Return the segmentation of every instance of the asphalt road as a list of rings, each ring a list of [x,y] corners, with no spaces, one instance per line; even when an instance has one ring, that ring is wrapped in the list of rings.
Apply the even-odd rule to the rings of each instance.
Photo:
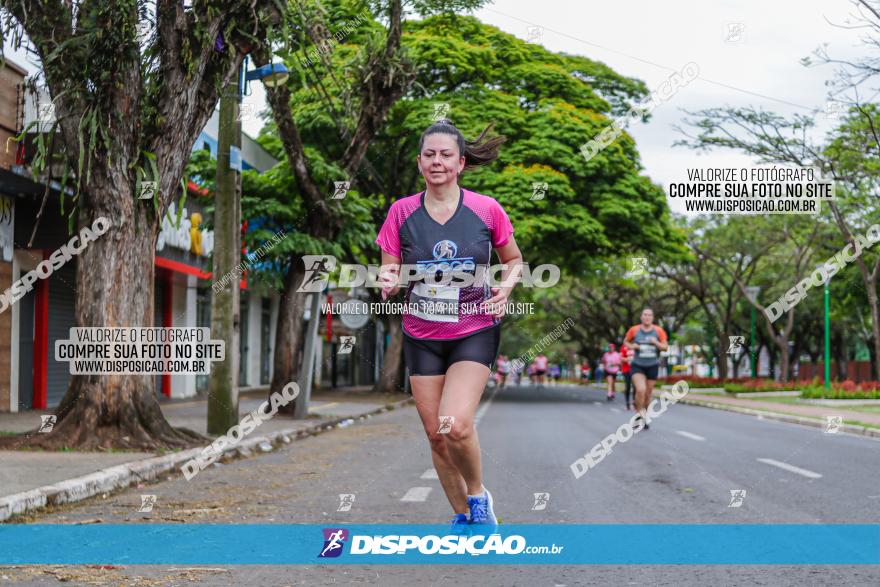
[[[483,451],[484,483],[495,497],[495,512],[506,523],[570,524],[695,523],[880,523],[880,443],[874,440],[698,407],[675,405],[627,443],[617,445],[601,463],[576,480],[569,465],[630,417],[621,400],[606,402],[599,388],[567,386],[537,388],[513,386],[499,392],[488,391],[479,413],[478,430]],[[31,521],[41,523],[68,523],[99,520],[103,523],[305,523],[316,524],[377,523],[444,523],[452,513],[431,467],[428,445],[413,406],[318,436],[298,441],[276,452],[207,469],[188,483],[182,477],[56,509]],[[460,585],[880,585],[880,566],[560,566],[556,565],[482,566],[240,566],[193,568],[173,567],[132,566],[107,570],[66,567],[0,568],[0,584],[50,584],[107,580],[105,584],[292,585],[372,584],[376,585],[451,584]],[[141,494],[155,494],[158,500],[152,513],[137,513]],[[355,494],[350,512],[338,512],[339,494]],[[550,493],[545,510],[534,510],[534,493]],[[746,490],[740,506],[731,508],[731,490]]]

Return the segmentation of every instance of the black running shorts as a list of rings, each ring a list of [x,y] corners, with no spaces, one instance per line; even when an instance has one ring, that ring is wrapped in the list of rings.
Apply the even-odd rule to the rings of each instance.
[[[635,364],[631,364],[631,375],[634,375],[638,373],[645,375],[646,379],[651,380],[656,380],[658,377],[659,365],[649,366],[642,366]]]
[[[445,375],[450,365],[460,361],[472,361],[481,363],[492,369],[499,349],[500,341],[500,322],[499,324],[465,337],[451,340],[424,340],[416,339],[404,334],[404,351],[405,361],[411,376]]]

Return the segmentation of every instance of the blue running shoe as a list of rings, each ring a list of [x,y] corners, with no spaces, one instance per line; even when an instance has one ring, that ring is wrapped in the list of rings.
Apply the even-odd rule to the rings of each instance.
[[[454,517],[450,521],[452,525],[451,532],[453,534],[467,534],[469,531],[468,525],[470,523],[466,514],[456,513]]]
[[[471,514],[471,524],[485,524],[497,527],[497,520],[493,508],[493,502],[492,497],[488,490],[484,486],[484,491],[481,495],[475,496],[468,496],[468,503]]]

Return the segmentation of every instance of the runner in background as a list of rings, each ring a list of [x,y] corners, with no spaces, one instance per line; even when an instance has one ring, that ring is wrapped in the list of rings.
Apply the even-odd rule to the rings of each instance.
[[[601,360],[607,383],[607,400],[612,401],[615,397],[615,380],[621,364],[621,354],[617,352],[615,343],[610,343],[607,350],[603,355]]]
[[[499,377],[499,384],[501,390],[505,387],[510,369],[510,363],[506,356],[507,355],[500,354],[496,361],[496,365],[497,373]]]
[[[547,357],[542,353],[535,357],[534,362],[536,382],[539,387],[543,385],[545,380],[545,376],[547,372],[549,362]]]
[[[582,381],[588,384],[590,382],[591,372],[589,361],[585,359],[581,366],[581,377]]]
[[[645,417],[659,370],[659,354],[668,348],[667,335],[662,328],[653,324],[654,315],[651,308],[645,308],[640,316],[641,324],[630,327],[625,337],[625,344],[636,353],[633,358],[631,372],[636,391],[636,410],[646,429],[650,428]]]
[[[631,369],[631,363],[633,356],[633,351],[632,353],[625,344],[621,346],[620,351],[622,363],[621,364],[621,372],[623,375],[625,383],[625,392],[626,410],[628,411],[634,409],[633,403],[631,400],[632,382]]]
[[[557,363],[552,363],[549,367],[549,374],[550,380],[554,385],[558,385],[561,373],[561,366]]]

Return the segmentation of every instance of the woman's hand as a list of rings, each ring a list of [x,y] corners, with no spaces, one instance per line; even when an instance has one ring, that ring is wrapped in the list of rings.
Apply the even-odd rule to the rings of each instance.
[[[387,265],[380,268],[379,278],[378,280],[382,288],[381,294],[383,300],[387,300],[388,298],[397,294],[400,290],[399,275],[398,273],[399,267],[392,265]]]
[[[485,313],[499,318],[504,316],[506,312],[506,307],[510,293],[513,288],[501,286],[491,288],[493,296],[482,303]]]

